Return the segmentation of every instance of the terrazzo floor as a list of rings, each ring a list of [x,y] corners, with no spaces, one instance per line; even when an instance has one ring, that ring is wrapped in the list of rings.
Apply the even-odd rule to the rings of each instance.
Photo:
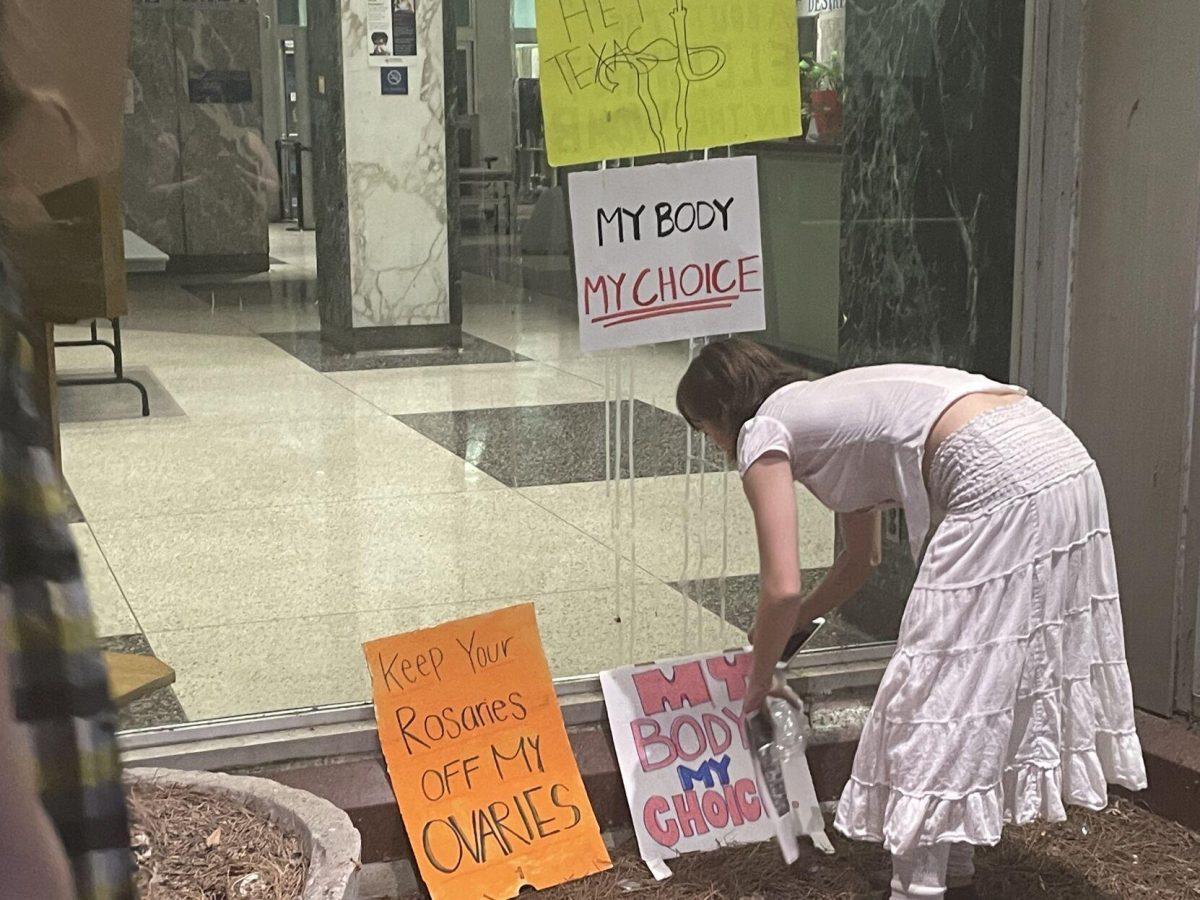
[[[112,646],[147,647],[177,670],[172,690],[126,713],[126,727],[367,700],[369,689],[361,642],[518,602],[533,601],[553,673],[566,677],[625,663],[742,645],[751,619],[757,562],[751,518],[736,478],[711,449],[702,450],[673,408],[675,385],[688,360],[686,345],[658,345],[604,357],[580,353],[572,302],[525,288],[520,261],[488,249],[465,247],[463,351],[341,353],[321,344],[312,236],[276,230],[271,272],[247,278],[149,276],[130,283],[130,314],[122,320],[126,363],[151,389],[151,417],[140,417],[136,390],[123,386],[62,389],[64,471],[79,508],[72,530],[79,543],[100,631]],[[815,572],[831,564],[833,517],[798,489],[802,564]],[[61,374],[102,370],[112,361],[103,348],[61,348],[56,355]],[[606,461],[605,440],[620,428],[621,461]],[[633,395],[633,481],[609,477],[630,472],[629,396]],[[87,336],[81,326],[57,330],[60,341]]]

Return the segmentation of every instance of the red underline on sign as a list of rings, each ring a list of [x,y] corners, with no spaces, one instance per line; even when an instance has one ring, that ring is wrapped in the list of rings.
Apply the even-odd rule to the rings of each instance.
[[[634,309],[593,318],[591,324],[605,323],[604,328],[627,322],[682,312],[694,311],[715,308],[728,308],[741,295],[726,295],[682,302],[655,309]]]
[[[640,320],[679,313],[688,312],[706,311],[729,308],[733,305],[733,300],[726,301],[711,301],[701,304],[689,305],[679,304],[669,307],[644,312],[614,321],[605,323],[602,327],[607,328]]]

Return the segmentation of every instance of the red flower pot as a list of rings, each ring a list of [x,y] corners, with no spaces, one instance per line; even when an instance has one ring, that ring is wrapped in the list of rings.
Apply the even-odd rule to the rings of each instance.
[[[843,110],[840,96],[836,90],[826,89],[824,90],[814,90],[811,95],[812,115],[816,122],[820,142],[834,141],[840,138],[843,125]]]

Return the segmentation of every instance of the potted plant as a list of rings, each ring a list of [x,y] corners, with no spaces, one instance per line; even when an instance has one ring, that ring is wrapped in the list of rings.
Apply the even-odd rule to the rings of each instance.
[[[810,96],[811,116],[816,129],[816,140],[824,144],[840,140],[843,125],[842,92],[844,85],[842,64],[839,56],[835,51],[827,63],[821,63],[810,57],[803,58],[800,64],[801,72],[811,85]]]

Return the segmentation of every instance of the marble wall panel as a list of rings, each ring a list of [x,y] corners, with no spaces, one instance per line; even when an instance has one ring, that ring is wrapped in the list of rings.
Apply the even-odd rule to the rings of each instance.
[[[179,2],[174,19],[174,40],[181,73],[179,130],[184,178],[183,210],[189,256],[224,256],[242,254],[264,254],[268,253],[267,203],[278,203],[275,152],[263,142],[262,77],[258,8],[253,4]],[[189,90],[189,82],[208,73],[249,75],[251,95],[247,102],[198,102]]]
[[[277,201],[274,150],[263,143],[262,75],[258,5],[252,0],[139,0],[135,2],[130,67],[130,98],[125,117],[124,211],[128,227],[175,258],[266,258],[268,251],[267,208]],[[194,102],[189,81],[207,73],[223,78],[230,72],[249,79],[248,97],[232,102]]]
[[[171,256],[186,252],[183,223],[182,180],[178,126],[178,77],[173,45],[173,5],[138,3],[133,8],[132,44],[124,128],[123,196],[126,226]]]
[[[447,324],[450,320],[448,258],[443,13],[441,0],[421,0],[417,4],[417,57],[408,60],[410,92],[407,96],[381,94],[379,69],[369,66],[369,42],[366,23],[367,0],[342,0],[342,57],[345,98],[346,174],[353,323],[356,328],[368,327]]]
[[[847,7],[846,26],[839,363],[842,367],[892,361],[937,363],[978,371],[1003,380],[1009,379],[1012,320],[1024,15],[1024,0],[856,0]],[[885,563],[846,614],[856,626],[881,638],[894,638],[915,571],[901,527],[896,540],[885,543]]]

